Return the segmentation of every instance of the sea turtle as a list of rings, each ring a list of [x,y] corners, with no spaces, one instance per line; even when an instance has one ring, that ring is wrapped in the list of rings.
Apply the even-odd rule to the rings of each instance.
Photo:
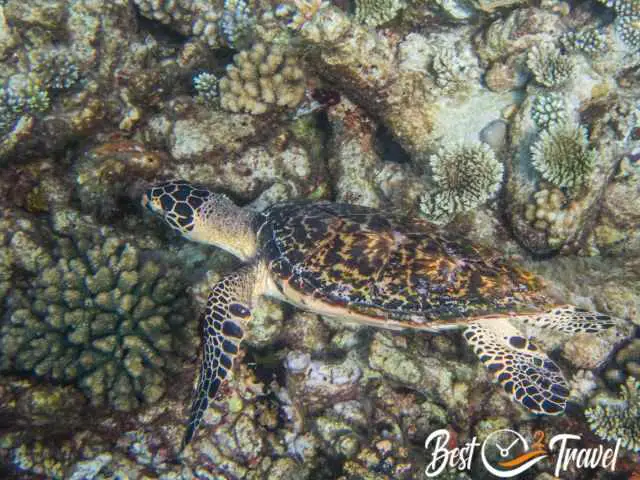
[[[474,247],[468,241],[448,235],[442,228],[421,220],[404,220],[370,208],[326,201],[292,201],[276,204],[259,213],[238,207],[223,194],[211,192],[207,188],[178,180],[151,187],[144,193],[142,205],[160,216],[175,230],[188,239],[221,247],[247,264],[213,285],[208,299],[203,326],[203,360],[182,447],[191,440],[210,401],[230,374],[258,297],[266,295],[316,313],[394,330],[413,329],[433,332],[454,327],[464,328],[463,337],[509,395],[529,411],[539,414],[555,415],[564,411],[569,392],[568,385],[556,364],[512,324],[514,320],[567,332],[596,332],[614,325],[611,317],[569,306],[556,306],[540,292],[542,283],[533,275],[506,262],[498,252]]]

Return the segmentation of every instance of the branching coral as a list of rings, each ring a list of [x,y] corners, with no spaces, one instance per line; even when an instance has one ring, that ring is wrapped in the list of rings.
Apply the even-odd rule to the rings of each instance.
[[[616,21],[616,27],[621,39],[630,47],[634,50],[640,50],[640,13],[635,15],[620,15]]]
[[[46,112],[51,107],[51,98],[50,91],[54,92],[71,87],[78,81],[80,74],[72,55],[65,49],[58,48],[44,52],[36,51],[28,66],[29,71],[22,73],[14,73],[3,79],[4,84],[0,89],[0,136],[11,130],[20,117],[24,115],[31,116]],[[4,77],[0,73],[0,78]]]
[[[547,87],[559,87],[566,83],[572,76],[574,69],[574,63],[571,57],[561,53],[560,50],[551,43],[545,43],[531,47],[527,57],[527,66],[532,72],[536,81],[540,84]]]
[[[561,36],[560,42],[563,47],[569,51],[578,51],[591,56],[607,52],[609,46],[606,33],[596,28],[590,28],[577,31],[568,32]]]
[[[220,21],[222,32],[225,39],[230,46],[236,48],[242,48],[247,46],[256,23],[256,19],[253,13],[256,7],[254,1],[238,0],[225,0],[224,8],[224,12]]]
[[[193,84],[194,88],[197,92],[197,97],[203,104],[212,105],[218,98],[218,80],[216,76],[207,72],[203,72],[193,76]]]
[[[298,60],[283,47],[276,45],[269,45],[262,43],[257,43],[249,50],[242,51],[234,57],[234,64],[228,66],[226,76],[220,80],[219,85],[221,105],[224,109],[234,112],[246,112],[254,114],[261,114],[279,108],[293,108],[298,105],[304,96],[305,86],[305,75],[298,65]]]
[[[622,447],[632,451],[640,451],[640,381],[633,377],[628,377],[626,384],[621,387],[621,398],[617,401],[603,401],[594,408],[585,411],[585,415],[592,431],[605,440],[612,441],[620,440]]]
[[[356,8],[355,15],[357,20],[370,26],[376,27],[392,20],[405,5],[401,0],[356,0]]]
[[[621,39],[634,50],[640,50],[640,2],[633,0],[598,0],[602,3],[615,10],[618,15],[616,22],[616,29]]]
[[[144,258],[136,247],[108,234],[78,232],[68,236],[45,231],[38,232],[51,238],[47,244],[31,230],[4,224],[10,234],[6,236],[0,250],[15,267],[4,308],[7,313],[0,330],[0,368],[6,372],[25,373],[52,380],[77,384],[96,405],[108,404],[119,410],[130,410],[142,402],[154,402],[163,395],[168,374],[177,368],[176,359],[182,356],[191,336],[187,334],[187,321],[190,317],[190,309],[176,271],[164,269],[152,260]]]
[[[531,108],[531,116],[534,122],[539,129],[548,129],[554,126],[565,122],[567,118],[567,109],[565,100],[562,94],[550,93],[537,95],[533,100]]]
[[[222,8],[215,2],[210,2],[206,0],[191,0],[162,2],[155,0],[133,0],[143,15],[149,18],[168,25],[185,35],[201,38],[213,48],[220,44],[218,22],[222,14]]]
[[[430,165],[434,182],[437,186],[436,191],[423,196],[420,203],[420,209],[425,216],[434,222],[445,223],[455,214],[469,210],[483,203],[495,195],[501,186],[503,175],[503,165],[496,158],[489,145],[479,143],[470,145],[445,145],[435,154],[430,157]]]
[[[589,149],[586,131],[581,127],[568,123],[564,123],[542,132],[539,139],[532,147],[531,152],[533,165],[540,173],[544,179],[559,187],[565,187],[574,188],[582,186],[587,180],[594,169],[595,161],[595,152]]]
[[[454,91],[461,88],[461,86],[470,84],[470,66],[458,57],[455,52],[450,49],[444,49],[434,55],[431,66],[431,68],[435,76],[436,84],[446,92]]]
[[[636,14],[640,14],[640,3],[635,0],[597,0],[600,2],[613,9],[620,15],[628,16]]]

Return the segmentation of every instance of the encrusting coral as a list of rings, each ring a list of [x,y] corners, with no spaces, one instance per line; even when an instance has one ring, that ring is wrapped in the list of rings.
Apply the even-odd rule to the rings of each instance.
[[[543,178],[559,187],[578,188],[586,182],[595,166],[595,152],[589,149],[586,131],[583,127],[568,123],[557,125],[541,133],[539,138],[531,148],[532,162],[535,168],[539,171]]]
[[[502,184],[503,172],[503,165],[497,159],[492,149],[486,144],[478,143],[476,144],[444,145],[431,157],[429,162],[433,176],[433,180],[436,185],[436,191],[422,197],[420,207],[423,214],[432,221],[446,223],[455,214],[470,210],[492,198],[497,192]]]
[[[298,105],[304,96],[305,88],[305,77],[296,57],[284,47],[277,45],[270,45],[263,43],[256,43],[251,49],[242,51],[234,57],[234,64],[228,66],[226,75],[219,82],[220,100],[222,108],[234,112],[245,112],[257,115],[279,108],[293,108]]]
[[[0,330],[0,369],[5,372],[33,374],[37,377],[78,385],[96,406],[107,404],[118,410],[131,410],[143,402],[152,403],[164,395],[168,374],[176,369],[180,358],[189,350],[194,333],[189,330],[187,321],[193,317],[177,271],[165,268],[150,259],[145,259],[141,251],[110,233],[79,230],[69,235],[54,232],[23,219],[14,223],[11,219],[3,219],[3,225],[10,234],[5,235],[0,249],[6,262],[5,275],[10,277],[9,295],[5,296],[3,309],[7,312],[7,318]]]
[[[621,389],[621,395],[619,400],[602,400],[595,408],[587,409],[585,415],[592,431],[602,438],[609,441],[619,441],[622,447],[632,451],[640,451],[640,381],[630,375]]]

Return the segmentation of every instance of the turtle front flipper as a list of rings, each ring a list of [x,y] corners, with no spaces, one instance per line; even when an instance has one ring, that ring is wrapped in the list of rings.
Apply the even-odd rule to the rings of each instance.
[[[182,450],[190,442],[209,404],[210,400],[214,399],[222,383],[229,378],[232,373],[233,360],[238,353],[247,323],[251,320],[254,300],[259,293],[256,288],[259,270],[259,266],[249,266],[226,276],[213,287],[208,299],[202,331],[203,356],[200,374],[196,389],[193,395],[190,417],[182,444]]]
[[[462,335],[472,347],[475,353],[511,397],[531,412],[537,414],[556,415],[564,412],[569,394],[569,387],[559,367],[541,350],[529,340],[521,336],[506,318],[490,318],[490,319],[472,322]]]

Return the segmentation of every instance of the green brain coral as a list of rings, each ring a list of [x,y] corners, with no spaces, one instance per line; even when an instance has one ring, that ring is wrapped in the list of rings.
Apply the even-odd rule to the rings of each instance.
[[[582,186],[591,174],[595,165],[595,154],[593,150],[588,149],[588,143],[586,131],[582,127],[566,123],[562,123],[542,132],[537,142],[533,144],[531,151],[533,165],[539,171],[543,178],[557,186],[573,188]]]
[[[46,379],[77,384],[90,398],[94,405],[109,404],[119,410],[129,410],[144,402],[154,402],[163,395],[167,377],[180,364],[176,360],[190,344],[187,321],[190,317],[190,309],[176,271],[164,268],[150,259],[146,259],[136,247],[113,236],[98,233],[63,235],[53,234],[48,245],[34,239],[31,232],[17,231],[0,246],[5,257],[13,257],[14,269],[8,268],[9,260],[3,264],[4,276],[12,275],[13,289],[6,298],[5,314],[0,327],[0,369],[7,372],[30,374]]]
[[[437,153],[431,156],[430,163],[433,181],[436,185],[436,190],[422,197],[420,203],[420,210],[429,220],[440,223],[447,223],[455,214],[468,211],[485,202],[496,194],[501,186],[503,175],[503,165],[496,157],[492,149],[486,144],[477,143],[468,145],[446,145],[440,148]]]

